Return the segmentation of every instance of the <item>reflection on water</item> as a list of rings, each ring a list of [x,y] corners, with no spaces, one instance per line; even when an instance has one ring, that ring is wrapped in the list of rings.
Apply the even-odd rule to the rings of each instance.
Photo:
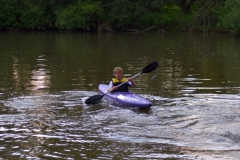
[[[36,63],[33,70],[30,71],[30,74],[28,69],[30,68],[29,64],[25,64],[23,67],[20,61],[17,57],[13,57],[13,77],[16,88],[22,89],[23,88],[26,90],[34,91],[43,89],[47,89],[50,88],[51,82],[51,73],[49,69],[47,68],[48,66],[44,63],[46,63],[46,59],[43,58],[46,56],[40,54],[36,60]]]
[[[164,35],[154,34],[110,33],[106,34],[102,33],[50,32],[0,32],[0,49],[1,53],[0,68],[0,159],[152,159],[238,159],[240,148],[240,128],[239,109],[240,101],[239,92],[240,88],[239,59],[239,39],[234,36],[202,34],[186,34],[168,33]],[[130,90],[153,102],[153,106],[147,110],[128,109],[110,105],[104,99],[97,105],[91,106],[83,103],[85,99],[97,93],[97,86],[101,83],[107,83],[112,76],[112,69],[117,66],[122,66],[127,77],[139,73],[146,65],[155,60],[159,63],[158,69],[151,73],[143,74],[135,79],[137,87]]]
[[[27,89],[29,88],[31,90],[36,90],[40,89],[49,88],[50,86],[50,80],[51,76],[50,75],[50,71],[47,69],[45,69],[46,65],[44,63],[45,59],[43,57],[45,56],[39,56],[39,58],[37,60],[37,64],[36,64],[37,66],[36,67],[37,69],[31,71],[31,75],[29,85],[28,84],[25,86],[28,86]]]

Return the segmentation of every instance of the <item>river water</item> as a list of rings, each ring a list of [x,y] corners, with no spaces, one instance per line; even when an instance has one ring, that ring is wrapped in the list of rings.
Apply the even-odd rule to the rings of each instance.
[[[0,33],[0,159],[117,159],[187,159],[191,160],[202,159],[236,160],[240,158],[240,71],[240,38],[232,35],[219,34],[187,33],[168,33],[164,34],[148,33],[90,33],[68,32],[20,32],[10,31]],[[112,77],[114,67],[121,66],[124,70],[124,76],[128,77],[136,74],[152,61],[158,61],[159,66],[155,71],[138,76],[135,80],[137,87],[130,90],[141,95],[152,102],[153,106],[149,110],[130,109],[112,105],[103,99],[98,105],[87,105],[83,103],[88,97],[98,94],[97,87],[99,83],[107,83]]]

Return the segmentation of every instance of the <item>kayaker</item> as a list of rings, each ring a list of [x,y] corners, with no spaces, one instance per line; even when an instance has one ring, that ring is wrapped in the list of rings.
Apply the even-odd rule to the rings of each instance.
[[[117,92],[127,92],[129,91],[128,87],[135,87],[136,85],[136,84],[132,79],[131,77],[127,78],[122,77],[123,75],[123,69],[120,67],[116,67],[115,69],[114,67],[114,72],[115,78],[112,78],[110,82],[109,83],[109,87],[108,91]],[[126,81],[128,82],[124,84],[119,87],[116,87],[122,83],[126,82]]]

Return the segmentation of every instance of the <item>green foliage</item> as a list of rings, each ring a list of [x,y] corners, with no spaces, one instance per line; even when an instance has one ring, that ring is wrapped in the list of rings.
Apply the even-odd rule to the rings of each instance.
[[[191,7],[190,14],[189,12],[184,14],[185,15],[180,14],[178,18],[179,23],[180,25],[184,25],[182,29],[188,31],[194,31],[194,30],[206,32],[209,31],[219,30],[218,25],[217,25],[219,21],[219,15],[222,14],[223,7],[222,2],[224,0],[215,1],[204,0],[200,1],[196,1]]]
[[[9,1],[5,0],[1,0],[0,3],[1,6],[0,11],[0,27],[1,29],[5,28],[9,28],[28,29],[38,29],[49,28],[45,25],[48,20],[46,14],[44,14],[44,12],[45,8],[43,6],[34,4],[34,1],[26,0],[13,0]]]
[[[16,9],[15,1],[13,0],[14,1],[1,0],[0,3],[0,28],[3,29],[1,28],[6,28],[15,27],[17,22],[17,17],[18,19],[17,15],[19,15],[18,11]]]
[[[57,27],[61,28],[62,29],[73,30],[80,29],[85,30],[96,29],[98,26],[98,21],[101,21],[103,15],[103,11],[101,7],[99,2],[91,3],[90,1],[86,2],[78,1],[78,3],[70,5],[66,8],[61,11],[58,12],[57,21]]]
[[[0,0],[0,29],[53,29],[76,30],[90,31],[93,30],[110,30],[137,29],[144,29],[148,27],[155,26],[155,29],[176,30],[184,29],[187,30],[202,30],[227,29],[236,32],[240,32],[240,12],[238,8],[240,7],[240,0],[216,0],[212,1],[208,0],[131,0]],[[223,3],[226,8],[223,8]]]
[[[19,18],[19,22],[20,26],[19,27],[30,29],[39,29],[43,26],[40,26],[44,23],[42,21],[44,17],[42,11],[40,10],[42,9],[37,6],[32,5],[28,4],[26,4],[25,8],[24,6],[24,10],[28,10],[27,11],[21,12],[21,14]]]
[[[224,3],[225,5],[225,9],[226,9],[223,16],[221,18],[221,23],[224,28],[232,30],[234,32],[240,33],[240,9],[239,11],[240,5],[240,1],[238,0],[228,0]]]
[[[151,5],[151,11],[149,12],[144,13],[141,19],[141,24],[145,25],[146,26],[152,26],[152,25],[160,29],[163,28],[168,29],[172,28],[173,30],[176,23],[177,25],[178,21],[175,20],[177,20],[179,15],[181,12],[180,8],[178,6],[174,5],[164,5],[158,4],[155,2],[154,1]]]
[[[110,4],[105,10],[106,20],[107,23],[114,28],[118,29],[122,29],[131,28],[138,26],[137,22],[137,18],[141,11],[142,11],[142,7],[138,3],[127,0],[113,0]]]

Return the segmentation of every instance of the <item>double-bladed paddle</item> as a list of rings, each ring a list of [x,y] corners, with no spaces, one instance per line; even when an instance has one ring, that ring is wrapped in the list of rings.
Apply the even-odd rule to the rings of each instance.
[[[134,76],[133,75],[132,79],[143,73],[148,73],[153,71],[158,67],[158,63],[159,62],[155,61],[151,63],[150,64],[143,68],[143,70]],[[95,95],[88,98],[85,102],[87,104],[98,104],[104,96],[110,92],[112,91],[108,91],[108,92],[102,95]],[[126,83],[127,83],[127,81],[123,83],[121,83],[121,84],[117,86],[117,88]]]

